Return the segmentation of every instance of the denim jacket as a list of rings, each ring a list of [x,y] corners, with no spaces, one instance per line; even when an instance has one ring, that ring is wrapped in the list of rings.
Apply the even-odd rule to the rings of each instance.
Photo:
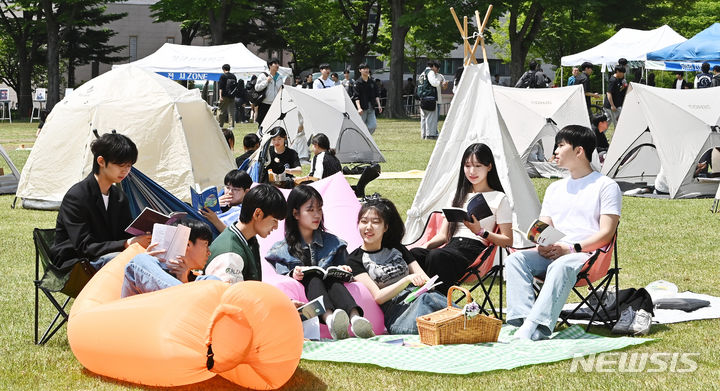
[[[311,263],[324,268],[335,265],[340,265],[345,264],[345,260],[347,253],[346,247],[347,243],[341,239],[334,235],[317,229],[313,234],[313,240],[310,245]],[[274,265],[278,274],[288,274],[297,266],[305,266],[301,260],[291,255],[286,241],[282,240],[275,243],[267,253],[266,258],[270,263]]]

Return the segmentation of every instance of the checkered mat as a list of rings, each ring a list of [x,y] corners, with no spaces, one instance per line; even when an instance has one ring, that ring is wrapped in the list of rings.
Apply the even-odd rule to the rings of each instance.
[[[302,358],[309,360],[371,364],[400,370],[455,374],[464,374],[514,368],[529,365],[559,361],[645,343],[653,339],[626,337],[604,337],[584,332],[583,328],[576,325],[556,333],[548,340],[534,342],[521,340],[511,340],[511,336],[516,327],[504,325],[500,333],[499,342],[468,345],[425,346],[419,343],[419,335],[384,335],[365,340],[354,338],[338,341],[305,341]]]

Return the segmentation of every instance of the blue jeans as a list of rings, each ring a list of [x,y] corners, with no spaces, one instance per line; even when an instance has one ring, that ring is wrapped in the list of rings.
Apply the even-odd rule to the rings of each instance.
[[[124,279],[121,293],[121,297],[125,297],[143,293],[156,291],[182,284],[182,282],[170,274],[165,264],[161,262],[156,258],[144,253],[136,256],[126,265]],[[209,276],[199,276],[195,281],[209,279],[220,280],[216,277],[211,275]]]
[[[373,134],[377,127],[377,123],[376,118],[375,111],[371,105],[368,109],[364,110],[360,116],[363,121],[366,125],[368,129],[370,134]]]
[[[96,271],[99,270],[105,265],[121,253],[119,252],[112,252],[114,253],[109,253],[102,256],[91,262],[90,263],[90,264]]]
[[[382,308],[385,316],[385,325],[389,334],[418,334],[416,318],[439,310],[447,307],[447,297],[437,292],[428,292],[420,296],[410,304],[406,304],[402,301],[415,287],[404,290],[390,301],[383,304]]]
[[[542,256],[535,250],[514,252],[507,260],[505,266],[505,274],[507,289],[507,323],[516,326],[521,326],[525,319],[529,320],[538,324],[538,329],[546,336],[551,335],[564,304],[577,280],[577,275],[590,255],[586,253],[573,253],[562,256],[553,261]],[[536,300],[534,296],[533,277],[545,275],[543,286]]]

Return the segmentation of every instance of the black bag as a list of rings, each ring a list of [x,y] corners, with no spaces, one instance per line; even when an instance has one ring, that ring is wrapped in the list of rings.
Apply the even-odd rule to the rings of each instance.
[[[420,105],[421,109],[425,111],[435,111],[437,106],[437,101],[436,97],[432,96],[428,96],[421,98]]]
[[[253,75],[251,79],[246,83],[246,88],[248,92],[250,104],[251,103],[255,105],[259,105],[264,99],[266,95],[267,87],[260,91],[256,91],[255,87],[257,82],[257,75]],[[267,73],[263,72],[264,76],[269,76]]]
[[[227,95],[227,96],[234,97],[239,97],[239,92],[237,80],[232,78],[228,78],[226,81],[225,93],[226,91]]]
[[[536,86],[536,71],[532,70],[530,70],[523,74],[523,75],[520,80],[516,83],[515,87],[518,88],[535,88]]]

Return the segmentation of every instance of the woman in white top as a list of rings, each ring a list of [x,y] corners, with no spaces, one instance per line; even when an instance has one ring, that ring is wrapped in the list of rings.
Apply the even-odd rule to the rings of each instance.
[[[444,221],[437,234],[422,246],[410,250],[424,271],[430,276],[437,274],[444,283],[435,289],[444,294],[464,274],[467,268],[490,243],[502,246],[512,246],[512,210],[499,179],[492,152],[486,144],[476,143],[469,146],[465,151],[462,158],[456,192],[451,206],[466,209],[470,200],[478,193],[482,193],[493,214],[479,221],[472,215],[473,222],[466,221],[461,224]],[[500,233],[494,232],[497,224]]]

